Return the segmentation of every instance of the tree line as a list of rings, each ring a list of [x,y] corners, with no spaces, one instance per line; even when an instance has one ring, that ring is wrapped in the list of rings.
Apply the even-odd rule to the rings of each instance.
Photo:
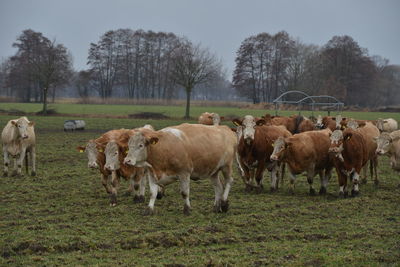
[[[218,57],[207,49],[193,43],[185,37],[178,36],[173,33],[125,29],[111,30],[103,34],[96,43],[91,43],[88,53],[86,70],[76,71],[72,69],[72,57],[65,46],[47,38],[41,33],[29,29],[22,32],[12,45],[17,49],[16,54],[0,62],[0,93],[27,102],[42,102],[45,113],[49,96],[53,100],[57,95],[57,91],[63,89],[84,99],[95,96],[105,99],[112,97],[122,97],[134,99],[169,99],[186,97],[187,103],[186,116],[189,116],[190,100],[194,98],[207,100],[212,99],[228,100],[247,99],[254,103],[270,102],[282,93],[291,90],[300,90],[312,95],[333,95],[347,105],[372,106],[400,104],[400,66],[390,65],[389,61],[378,56],[369,56],[367,49],[363,48],[350,36],[335,36],[321,47],[303,43],[283,31],[274,34],[262,33],[246,38],[237,50],[232,82],[228,81],[224,67]]]

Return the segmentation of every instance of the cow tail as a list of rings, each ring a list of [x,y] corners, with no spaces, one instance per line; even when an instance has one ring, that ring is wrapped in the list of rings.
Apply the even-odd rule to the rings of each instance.
[[[296,118],[296,124],[294,133],[298,133],[299,132],[299,128],[298,130],[300,124],[304,119],[305,118],[301,115],[298,115]]]

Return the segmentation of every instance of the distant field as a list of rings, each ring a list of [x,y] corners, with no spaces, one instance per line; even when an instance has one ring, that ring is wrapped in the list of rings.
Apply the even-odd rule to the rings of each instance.
[[[162,113],[167,116],[175,119],[179,119],[183,117],[185,113],[185,106],[170,106],[148,105],[112,105],[90,104],[50,104],[49,109],[55,109],[58,113],[65,114],[81,114],[85,115],[92,114],[97,114],[121,116],[143,112],[155,112]],[[201,107],[193,106],[190,113],[192,118],[196,118],[202,113],[206,111],[219,113],[222,116],[243,116],[249,114],[256,116],[260,116],[266,113],[275,114],[275,110],[248,109],[228,107]],[[42,105],[37,103],[0,103],[0,112],[2,111],[18,110],[29,113],[34,113],[42,110]],[[400,121],[400,113],[368,112],[346,112],[348,111],[340,113],[344,116],[352,117],[358,119],[372,119],[392,117],[399,121]],[[288,115],[297,114],[299,111],[279,111],[278,115]],[[307,116],[312,115],[310,111],[303,111],[300,113]],[[327,112],[314,112],[315,116],[319,114],[326,116]],[[332,116],[337,112],[331,112]]]
[[[131,196],[124,195],[128,186],[127,182],[122,182],[117,207],[109,208],[109,200],[100,182],[98,173],[87,169],[86,155],[76,152],[76,147],[110,129],[135,127],[150,123],[158,129],[183,122],[180,118],[184,113],[184,107],[101,105],[76,105],[58,104],[54,106],[59,113],[90,114],[96,113],[122,115],[146,111],[161,112],[176,119],[166,120],[144,120],[101,118],[85,118],[87,130],[74,133],[64,133],[62,129],[63,121],[69,117],[28,116],[36,122],[38,166],[38,177],[0,177],[0,266],[244,266],[262,266],[266,265],[283,266],[400,266],[400,177],[389,168],[387,157],[380,158],[379,174],[381,182],[377,189],[369,177],[367,185],[361,185],[361,196],[356,198],[337,199],[338,187],[335,174],[331,179],[326,196],[309,196],[306,176],[299,176],[296,182],[295,195],[289,195],[287,188],[287,177],[284,185],[275,193],[245,193],[243,184],[237,173],[230,197],[230,210],[225,214],[214,214],[212,208],[214,191],[209,180],[191,181],[192,214],[187,217],[182,215],[183,202],[179,192],[178,183],[167,186],[167,197],[156,201],[156,216],[143,216],[147,203],[134,204]],[[204,111],[215,111],[225,115],[241,116],[247,114],[262,115],[269,111],[226,108],[202,108],[194,107],[191,114],[194,118]],[[361,119],[374,119],[380,117],[392,117],[400,121],[400,114],[388,113],[345,113],[343,115]],[[7,110],[12,108],[29,112],[38,112],[42,106],[33,104],[0,104],[0,109]],[[0,115],[0,127],[4,126],[7,121],[16,116]],[[319,188],[319,179],[315,178],[315,188]],[[265,179],[269,180],[269,174],[265,174]],[[2,156],[0,166],[4,167]]]

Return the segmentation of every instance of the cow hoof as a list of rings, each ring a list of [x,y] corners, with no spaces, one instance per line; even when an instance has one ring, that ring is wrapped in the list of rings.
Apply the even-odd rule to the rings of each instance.
[[[319,191],[320,196],[321,195],[325,195],[327,192],[326,188],[325,187],[321,187]]]
[[[156,198],[158,199],[162,199],[164,195],[164,193],[162,192],[158,192]]]
[[[154,209],[152,209],[148,207],[145,211],[144,214],[144,216],[151,216],[155,214]]]
[[[3,177],[8,177],[8,172],[4,172],[3,175]]]
[[[344,193],[345,192],[340,191],[338,196],[340,199],[344,199],[345,198]]]
[[[227,200],[225,201],[221,200],[221,211],[225,213],[228,211],[229,207],[229,201]]]
[[[116,195],[112,194],[110,196],[110,206],[116,206],[117,202],[117,198]]]
[[[361,184],[367,184],[367,179],[361,179],[360,183],[361,181]]]
[[[379,180],[375,180],[374,182],[375,186],[378,186],[379,184]]]
[[[314,188],[310,188],[309,191],[309,195],[311,196],[315,196],[316,194],[316,192]]]
[[[358,196],[359,195],[359,191],[355,191],[354,188],[351,192],[351,196],[354,197]]]
[[[263,186],[261,185],[256,187],[255,188],[255,193],[257,193],[258,194],[263,192],[264,190],[263,191]]]
[[[183,214],[186,215],[190,215],[190,207],[186,205],[184,205]]]
[[[131,192],[130,191],[126,191],[123,195],[124,196],[130,196]]]
[[[34,171],[33,171],[31,172],[31,176],[34,176],[32,177],[36,176],[36,172]]]
[[[348,196],[348,191],[345,191],[344,194],[344,198],[347,198]]]
[[[144,196],[142,200],[141,196],[135,195],[133,198],[133,202],[136,203],[140,203],[144,202]]]
[[[11,174],[12,178],[13,177],[18,175],[17,171],[13,171]]]
[[[270,193],[273,193],[277,191],[278,190],[274,187],[270,187]]]
[[[254,189],[253,188],[251,185],[247,184],[246,184],[245,188],[245,192],[250,192]]]

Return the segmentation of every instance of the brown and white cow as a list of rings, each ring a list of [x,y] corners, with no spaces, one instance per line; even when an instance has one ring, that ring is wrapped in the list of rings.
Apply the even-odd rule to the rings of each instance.
[[[328,128],[332,131],[336,130],[341,128],[340,122],[341,122],[343,118],[342,119],[341,115],[333,116],[326,116],[322,117],[321,115],[318,115],[316,124],[316,128],[319,129],[324,129]]]
[[[250,115],[246,115],[243,120],[236,119],[233,121],[235,125],[242,128],[242,135],[239,140],[238,149],[239,160],[244,172],[244,181],[246,186],[246,190],[250,190],[254,187],[253,182],[253,178],[255,178],[257,192],[263,190],[263,175],[266,167],[271,174],[270,190],[273,191],[277,190],[279,180],[277,176],[281,167],[280,174],[283,176],[284,166],[281,162],[271,161],[270,156],[273,150],[272,143],[278,138],[282,136],[285,137],[291,136],[291,133],[283,126],[265,126],[264,123],[265,123],[264,119],[256,119]]]
[[[7,177],[8,175],[8,169],[10,165],[10,155],[14,160],[14,168],[13,175],[22,175],[22,165],[25,159],[26,169],[27,174],[29,162],[27,161],[30,159],[32,168],[31,172],[31,176],[36,176],[36,149],[35,151],[36,141],[34,129],[34,122],[28,120],[27,117],[19,117],[21,118],[8,121],[2,132],[1,137],[3,149],[4,161],[4,176]]]
[[[128,143],[129,151],[123,163],[138,167],[147,167],[150,172],[149,179],[150,193],[151,193],[148,211],[151,215],[154,211],[154,204],[157,193],[158,185],[163,187],[177,180],[180,180],[180,187],[182,196],[185,202],[183,212],[189,215],[191,207],[189,197],[190,185],[190,179],[198,179],[207,177],[211,177],[215,192],[214,210],[217,212],[226,212],[228,209],[228,195],[233,181],[232,172],[232,167],[237,147],[237,142],[235,134],[226,126],[210,126],[199,124],[183,124],[176,126],[168,127],[158,131],[154,131],[146,129],[141,129],[130,138]],[[218,172],[222,172],[224,179],[218,177]]]
[[[224,118],[219,116],[219,114],[215,113],[204,112],[206,113],[203,113],[199,116],[198,121],[199,124],[210,125],[220,125],[220,121]]]
[[[338,177],[339,187],[339,197],[345,197],[348,195],[347,188],[347,182],[349,178],[353,183],[353,187],[351,193],[352,197],[358,195],[359,191],[359,180],[361,169],[369,161],[367,144],[361,133],[348,127],[343,132],[340,130],[335,130],[330,137],[331,141],[331,145],[329,151],[332,156]]]
[[[307,180],[310,187],[309,191],[310,195],[314,195],[315,191],[313,187],[313,179],[316,174],[319,174],[321,182],[320,194],[325,194],[327,185],[333,168],[333,164],[328,154],[330,143],[329,134],[332,132],[328,129],[323,130],[303,132],[287,138],[280,138],[275,141],[273,153],[270,155],[271,160],[280,160],[286,163],[288,166],[290,177],[290,185],[289,190],[294,194],[294,186],[296,175],[305,172],[307,173]]]
[[[115,206],[117,202],[117,192],[119,184],[119,177],[121,176],[126,179],[130,179],[130,184],[129,191],[133,191],[134,195],[134,201],[142,200],[137,195],[137,183],[141,181],[140,179],[143,175],[143,170],[136,173],[136,172],[130,176],[125,172],[120,171],[120,168],[116,168],[110,164],[108,169],[106,166],[107,163],[106,158],[106,152],[105,150],[109,142],[113,140],[118,140],[122,135],[126,135],[133,134],[133,130],[120,129],[118,130],[112,130],[105,133],[98,138],[93,140],[89,140],[86,146],[81,146],[77,148],[80,152],[86,152],[88,159],[88,167],[92,169],[99,169],[101,176],[102,183],[106,191],[106,192],[110,194],[110,205]],[[140,185],[139,192],[145,191]]]
[[[399,130],[389,133],[385,132],[381,133],[381,135],[375,139],[377,143],[377,147],[376,152],[379,155],[388,155],[390,159],[390,165],[392,169],[398,172],[400,172],[400,130]]]

